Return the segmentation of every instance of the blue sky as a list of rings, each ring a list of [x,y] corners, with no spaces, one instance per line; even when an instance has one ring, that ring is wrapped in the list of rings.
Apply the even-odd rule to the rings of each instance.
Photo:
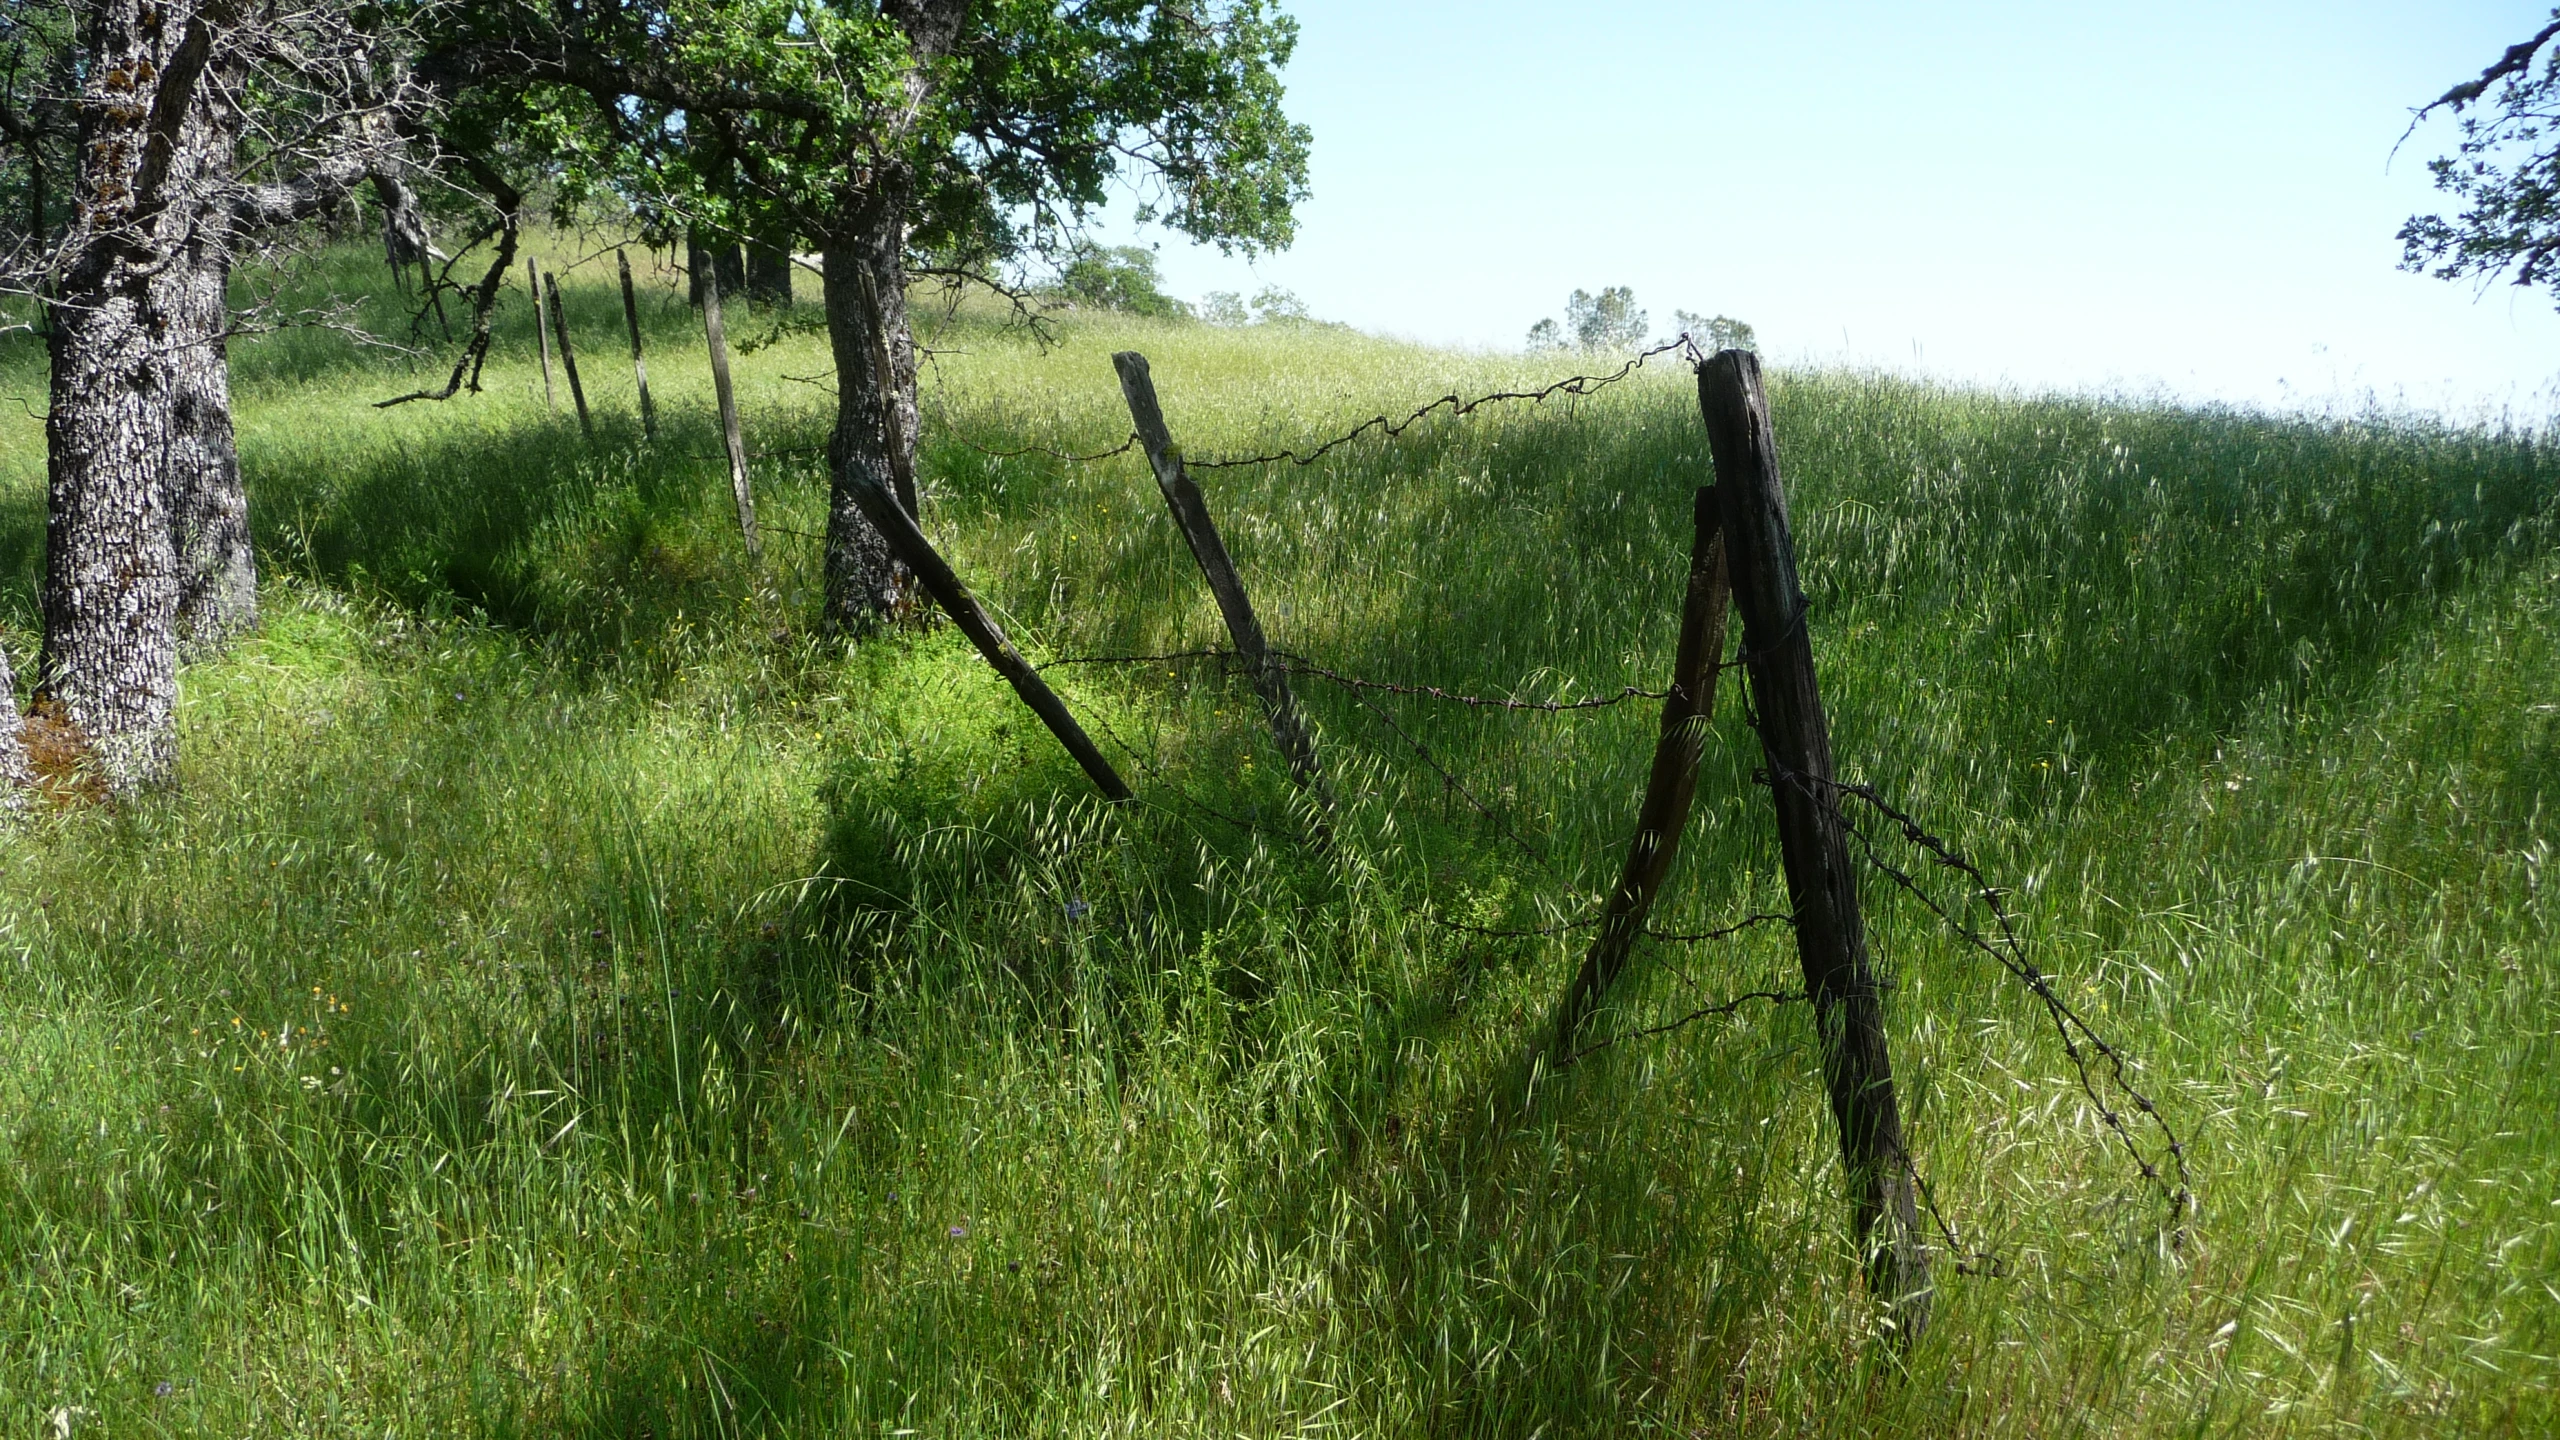
[[[1662,328],[1675,307],[1750,320],[1772,354],[2035,388],[2131,390],[2288,408],[2402,407],[2543,419],[2560,407],[2560,318],[2549,299],[2503,286],[2485,291],[2399,272],[2396,228],[2412,210],[2436,208],[2424,162],[2451,144],[2449,124],[2426,127],[2392,158],[2411,109],[2478,70],[2551,13],[2546,3],[1736,4],[1283,1],[1304,31],[1288,80],[1291,112],[1314,129],[1313,187],[1295,247],[1250,264],[1119,220],[1111,235],[1158,242],[1168,290],[1185,297],[1275,283],[1297,291],[1319,316],[1435,342],[1510,348],[1573,289],[1628,284]]]

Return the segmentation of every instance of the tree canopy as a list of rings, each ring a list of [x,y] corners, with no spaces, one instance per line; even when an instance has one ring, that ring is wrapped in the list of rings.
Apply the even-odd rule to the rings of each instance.
[[[1033,248],[1062,253],[1116,178],[1140,186],[1144,215],[1199,240],[1250,250],[1284,247],[1293,236],[1292,206],[1304,196],[1308,132],[1283,114],[1277,72],[1295,47],[1296,23],[1259,0],[985,0],[834,4],[801,0],[574,0],[538,7],[511,0],[466,0],[424,19],[440,33],[420,67],[451,96],[450,140],[540,160],[570,200],[611,190],[648,215],[747,236],[779,226],[810,237],[863,223],[862,211],[887,199],[907,216],[909,249],[957,264],[983,263]]]
[[[2429,162],[2436,186],[2459,202],[2459,213],[2414,216],[2400,229],[2404,268],[2447,279],[2504,277],[2520,287],[2544,287],[2560,281],[2560,134],[2553,129],[2560,107],[2560,8],[2550,21],[2529,38],[2512,46],[2475,78],[2456,85],[2417,112],[2411,128],[2442,110],[2459,117],[2457,151]]]

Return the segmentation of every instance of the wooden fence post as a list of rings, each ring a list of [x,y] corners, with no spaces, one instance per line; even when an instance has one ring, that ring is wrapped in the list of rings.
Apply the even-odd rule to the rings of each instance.
[[[880,364],[883,438],[892,474],[889,483],[851,463],[843,477],[855,501],[901,561],[1030,709],[1040,718],[1103,794],[1115,804],[1132,800],[1133,793],[1050,687],[1009,642],[1003,631],[925,537],[916,520],[890,487],[893,483],[912,495],[914,483],[899,433],[894,380],[887,361],[885,314],[868,268],[856,270],[856,290],[867,311],[877,346],[875,363]]]
[[[593,436],[592,424],[575,361],[565,310],[555,275],[546,276],[544,281],[553,326],[556,332],[561,362],[572,392],[573,400],[583,435],[591,440]]]
[[[1724,639],[1728,589],[1726,555],[1715,488],[1701,487],[1693,502],[1693,550],[1687,577],[1672,683],[1664,707],[1652,768],[1622,876],[1609,898],[1599,931],[1557,1014],[1554,1043],[1558,1060],[1570,1056],[1577,1032],[1623,969],[1673,863],[1693,801],[1698,765],[1710,728]]]
[[[625,250],[616,249],[621,293],[630,338],[632,358],[645,439],[654,439],[657,434],[654,411],[642,347],[642,337],[632,273]]]
[[[1700,402],[1713,454],[1734,597],[1744,623],[1744,650],[1774,804],[1805,984],[1815,1008],[1824,1077],[1852,1196],[1858,1241],[1867,1251],[1870,1292],[1890,1306],[1906,1343],[1925,1328],[1931,1295],[1928,1261],[1896,1099],[1878,988],[1867,952],[1857,890],[1832,774],[1827,722],[1819,696],[1772,426],[1756,355],[1728,348],[1699,366]]]
[[[761,547],[740,420],[729,363],[716,267],[707,251],[695,251],[696,273],[702,290],[707,343],[734,498],[745,547],[750,559],[760,559]]]
[[[1173,444],[1153,385],[1148,361],[1140,352],[1116,352],[1113,359],[1136,430],[1164,498],[1214,596],[1237,651],[1264,706],[1275,740],[1290,766],[1293,778],[1329,815],[1334,802],[1321,773],[1314,741],[1296,704],[1284,670],[1271,655],[1259,621],[1196,483],[1188,476],[1179,448]],[[1328,839],[1319,819],[1319,841]]]
[[[547,326],[546,307],[542,279],[536,261],[529,256],[526,261],[529,288],[535,307],[535,323],[547,408],[550,414],[556,419],[557,407],[552,368],[550,333]]]

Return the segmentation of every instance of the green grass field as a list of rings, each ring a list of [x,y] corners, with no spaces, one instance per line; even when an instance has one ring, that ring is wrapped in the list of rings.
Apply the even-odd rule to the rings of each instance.
[[[1866,891],[1917,1157],[1951,1220],[2006,1273],[1941,1275],[1936,1325],[1906,1354],[1881,1337],[1862,1291],[1804,1007],[1751,1008],[1550,1070],[1529,1064],[1577,939],[1486,939],[1431,921],[1538,927],[1584,914],[1616,873],[1651,750],[1653,706],[1511,716],[1304,686],[1346,807],[1339,850],[1308,850],[1249,691],[1203,665],[1053,669],[1145,802],[1115,814],[949,627],[848,648],[813,634],[829,396],[823,342],[799,332],[740,360],[768,559],[740,554],[695,322],[661,277],[646,294],[662,437],[641,442],[608,259],[569,277],[597,440],[545,414],[520,290],[479,398],[372,410],[442,369],[308,330],[241,344],[234,362],[266,583],[264,632],[184,676],[182,784],[122,809],[49,812],[7,838],[0,882],[0,1411],[10,1434],[527,1435],[2547,1435],[2560,1429],[2560,973],[2544,876],[2560,793],[2560,486],[2539,441],[2404,420],[2339,423],[1965,392],[1858,374],[1778,372],[1773,396],[1838,757],[2012,884],[2034,957],[2113,1040],[2190,1143],[2201,1212],[2183,1237],[2099,1125],[2033,999],[1881,882]],[[1200,475],[1276,642],[1351,673],[1546,699],[1663,682],[1706,446],[1686,371],[1659,365],[1590,399],[1496,408],[1296,465]],[[1112,446],[1127,432],[1108,353],[1147,351],[1177,436],[1196,457],[1318,438],[1442,394],[1555,378],[1558,361],[1438,352],[1313,326],[1231,330],[1067,316],[1047,349],[974,310],[930,329],[925,523],[1036,659],[1217,644],[1217,615],[1137,456],[1078,466],[969,448]],[[1756,746],[1729,687],[1663,922],[1694,931],[1784,903]],[[0,615],[24,676],[43,532],[42,357],[20,345],[1,360]],[[1646,951],[1600,1023],[1629,1029],[1795,975],[1783,928]],[[352,253],[300,283],[383,289]]]

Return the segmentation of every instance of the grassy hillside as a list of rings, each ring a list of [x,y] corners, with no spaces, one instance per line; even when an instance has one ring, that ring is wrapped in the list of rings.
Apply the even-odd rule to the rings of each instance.
[[[1653,739],[1651,705],[1518,716],[1305,687],[1348,809],[1338,852],[1309,852],[1247,690],[1201,665],[1053,669],[1146,802],[1105,814],[1071,764],[947,627],[848,649],[812,634],[828,410],[823,343],[794,333],[740,361],[769,555],[757,571],[739,553],[694,321],[661,277],[647,302],[662,438],[640,442],[608,268],[569,285],[598,439],[545,416],[520,294],[479,398],[372,410],[442,368],[306,330],[240,345],[241,428],[267,577],[263,634],[184,676],[182,785],[124,810],[49,813],[8,839],[0,872],[0,1408],[17,1434],[57,1416],[113,1434],[1769,1434],[2545,1434],[2560,1426],[2560,973],[2544,876],[2560,793],[2560,508],[2551,456],[2523,436],[1957,393],[1859,374],[1780,373],[1773,394],[1838,756],[2013,884],[2036,960],[2126,1050],[2191,1145],[2202,1212],[2182,1240],[2098,1125],[2032,1000],[1887,886],[1867,887],[1916,1151],[1948,1215],[2005,1273],[1943,1276],[1936,1328],[1899,1360],[1864,1305],[1803,1007],[1750,1008],[1545,1072],[1527,1064],[1577,938],[1488,939],[1434,921],[1535,928],[1584,914],[1616,871]],[[1317,465],[1201,472],[1276,642],[1350,673],[1547,699],[1662,683],[1705,439],[1676,366],[1599,393],[1353,443]],[[1215,610],[1134,455],[1082,466],[985,450],[1111,447],[1127,432],[1108,352],[1141,348],[1195,457],[1318,438],[1439,395],[1551,378],[1555,362],[1442,353],[1315,327],[1222,330],[1069,316],[1047,349],[972,312],[932,333],[926,524],[1036,657],[1181,651],[1219,640]],[[1784,903],[1755,745],[1728,690],[1664,923],[1696,931]],[[1602,1023],[1634,1029],[1793,974],[1782,928],[1645,952]],[[42,535],[41,429],[21,408],[0,419],[0,618],[24,667]],[[0,354],[9,393],[42,396],[40,356]],[[306,283],[377,284],[351,255]]]

